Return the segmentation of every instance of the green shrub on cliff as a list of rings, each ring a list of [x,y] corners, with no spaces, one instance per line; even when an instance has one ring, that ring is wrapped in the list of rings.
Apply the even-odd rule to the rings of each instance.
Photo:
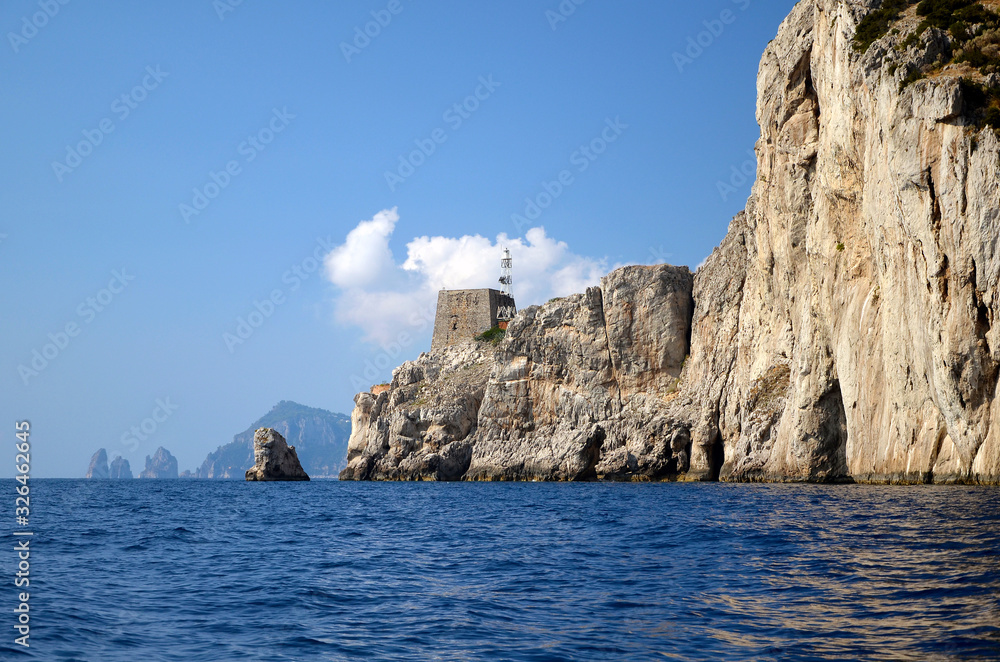
[[[901,91],[913,83],[924,78],[925,74],[919,69],[914,69],[899,83],[899,90]]]
[[[497,345],[505,336],[506,331],[498,326],[492,328],[476,336],[475,335],[475,340],[483,342],[490,342]]]
[[[980,4],[979,0],[922,0],[917,7],[917,14],[925,19],[917,31],[921,32],[928,27],[933,26],[945,31],[958,21],[970,24],[986,23],[997,16]]]
[[[900,14],[915,2],[908,0],[885,0],[880,8],[870,13],[862,19],[857,28],[853,44],[856,51],[863,52],[867,50],[870,45],[887,33],[891,24],[898,19]]]
[[[989,126],[995,129],[1000,129],[1000,86],[988,87],[975,82],[967,78],[963,78],[960,82],[962,96],[965,107],[964,114],[976,123],[976,126]]]

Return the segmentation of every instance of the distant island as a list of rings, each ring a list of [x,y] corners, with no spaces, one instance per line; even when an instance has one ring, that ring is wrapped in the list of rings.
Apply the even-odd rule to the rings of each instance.
[[[350,432],[350,421],[347,416],[289,401],[281,401],[244,431],[234,436],[233,441],[220,446],[210,454],[197,470],[178,473],[177,459],[165,448],[160,446],[152,456],[147,456],[145,469],[139,474],[139,478],[198,478],[244,480],[247,470],[254,466],[254,433],[259,428],[271,428],[277,431],[295,447],[303,468],[311,477],[335,477],[346,465],[347,443]],[[119,456],[114,458],[109,467],[106,449],[101,448],[95,453],[85,476],[89,479],[133,479],[128,459]]]

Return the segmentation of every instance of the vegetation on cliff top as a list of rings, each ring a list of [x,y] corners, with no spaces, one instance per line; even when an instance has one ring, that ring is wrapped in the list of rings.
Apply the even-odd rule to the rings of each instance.
[[[900,82],[900,90],[950,64],[966,63],[986,80],[993,74],[1000,73],[1000,16],[976,0],[899,0],[885,0],[881,6],[867,15],[859,24],[854,39],[854,49],[862,52],[887,33],[894,22],[911,6],[916,4],[916,14],[923,19],[914,32],[905,37],[895,48],[904,50],[917,43],[927,29],[936,28],[948,34],[948,51],[930,66],[911,68]],[[966,107],[966,115],[977,127],[990,126],[1000,131],[1000,85],[979,82],[965,76],[962,80],[962,92]],[[896,72],[897,66],[894,62],[890,67],[890,73]],[[898,34],[898,29],[894,29],[892,34]]]
[[[891,24],[898,19],[900,14],[915,2],[908,0],[885,0],[880,8],[869,13],[858,25],[854,39],[854,48],[859,52],[865,52],[870,45],[886,34]]]

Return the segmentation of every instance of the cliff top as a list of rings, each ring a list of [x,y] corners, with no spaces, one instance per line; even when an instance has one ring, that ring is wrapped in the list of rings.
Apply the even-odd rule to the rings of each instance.
[[[853,41],[855,51],[865,53],[876,46],[874,54],[892,75],[901,70],[900,91],[922,79],[945,77],[961,79],[966,117],[978,128],[989,125],[1000,132],[1000,10],[1000,0],[885,0],[880,7],[864,16],[858,25]]]

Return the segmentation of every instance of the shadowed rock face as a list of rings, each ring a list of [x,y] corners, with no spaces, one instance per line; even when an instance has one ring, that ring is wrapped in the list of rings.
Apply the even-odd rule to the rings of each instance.
[[[109,478],[109,472],[106,449],[100,448],[92,457],[85,478],[90,479],[105,479]]]
[[[626,267],[608,275],[597,289],[520,311],[499,346],[434,351],[398,368],[388,393],[357,395],[346,470],[340,476],[349,479],[526,480],[641,479],[1000,483],[1000,411],[993,410],[1000,386],[999,300],[1000,252],[1000,138],[991,128],[977,129],[967,113],[972,104],[954,69],[902,87],[906,74],[950,49],[948,34],[934,28],[904,48],[908,30],[890,31],[860,54],[851,45],[857,24],[877,3],[870,0],[802,0],[796,4],[762,57],[757,80],[757,179],[745,209],[732,220],[728,233],[695,276],[675,267]]]
[[[110,465],[110,478],[115,479],[133,479],[133,475],[128,460],[120,456],[112,461]]]
[[[178,466],[176,458],[163,447],[159,447],[152,457],[146,456],[145,469],[140,473],[139,478],[160,479],[174,479],[178,478]]]
[[[257,429],[254,438],[254,466],[246,471],[246,481],[308,481],[309,477],[302,468],[297,456],[294,446],[288,446],[283,436],[275,430],[268,428]]]

